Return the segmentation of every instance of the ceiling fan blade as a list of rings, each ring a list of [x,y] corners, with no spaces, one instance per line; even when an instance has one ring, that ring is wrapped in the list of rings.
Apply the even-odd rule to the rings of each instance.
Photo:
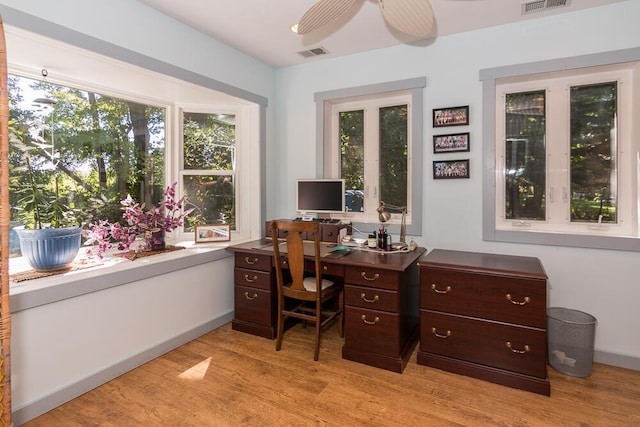
[[[336,19],[351,7],[356,0],[319,0],[303,15],[298,24],[297,34],[303,35],[310,33],[326,25],[330,22]]]
[[[390,26],[403,33],[418,37],[427,37],[432,30],[434,21],[433,11],[428,0],[379,0],[379,6],[382,14],[385,20]]]

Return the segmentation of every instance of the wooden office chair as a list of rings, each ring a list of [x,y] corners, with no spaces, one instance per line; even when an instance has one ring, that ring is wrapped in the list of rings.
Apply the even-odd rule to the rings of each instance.
[[[277,282],[278,302],[278,315],[276,351],[280,351],[282,343],[285,320],[290,317],[315,322],[315,341],[314,360],[318,361],[319,353],[321,329],[334,319],[339,318],[339,329],[340,337],[344,336],[343,329],[343,285],[322,277],[320,247],[319,224],[314,222],[290,221],[272,221],[272,233]],[[305,257],[303,240],[313,238],[313,261],[307,265],[314,264],[313,273],[305,273]],[[285,277],[282,265],[280,242],[277,236],[286,236],[286,255],[289,272]],[[337,309],[330,307],[329,302],[337,299]]]

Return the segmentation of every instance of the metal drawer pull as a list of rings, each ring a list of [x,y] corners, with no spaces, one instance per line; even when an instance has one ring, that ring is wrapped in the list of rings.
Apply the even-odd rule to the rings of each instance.
[[[367,299],[365,293],[361,293],[361,298],[364,302],[369,303],[373,303],[378,301],[379,300],[379,296],[377,295],[375,295],[373,299]]]
[[[527,304],[531,302],[531,298],[527,296],[528,297],[524,297],[524,300],[520,302],[521,301],[516,301],[512,300],[512,298],[511,294],[506,294],[506,299],[513,304],[522,306]]]
[[[379,320],[380,320],[378,316],[375,317],[373,321],[369,321],[367,320],[365,315],[362,315],[361,318],[364,323],[371,325],[373,325],[379,322]]]
[[[431,289],[434,291],[439,294],[445,294],[451,291],[451,286],[448,285],[444,290],[442,290],[438,289],[436,284],[434,282],[431,286]]]
[[[531,349],[529,345],[525,345],[523,350],[518,350],[520,349],[513,348],[511,342],[506,342],[506,346],[514,353],[519,354],[523,354],[528,353]]]
[[[255,282],[258,278],[258,277],[254,275],[253,278],[249,277],[248,274],[245,274],[244,277],[247,282],[251,283]]]
[[[245,256],[245,261],[246,263],[251,265],[256,264],[259,260],[256,256],[253,260],[253,261],[249,259],[248,255],[246,258]]]
[[[258,296],[257,292],[256,294],[255,292],[251,297],[248,292],[249,291],[245,291],[244,295],[247,300],[255,300]]]
[[[377,273],[372,277],[368,277],[366,274],[366,272],[361,272],[361,277],[365,279],[365,280],[372,281],[379,279],[379,274]]]
[[[440,338],[445,339],[451,336],[451,331],[449,330],[446,331],[446,334],[439,334],[434,326],[433,328],[432,326],[432,332],[436,337]]]

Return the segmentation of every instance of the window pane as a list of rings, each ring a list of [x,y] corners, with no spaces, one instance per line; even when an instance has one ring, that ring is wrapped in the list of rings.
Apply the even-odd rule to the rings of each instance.
[[[407,206],[407,155],[408,151],[407,138],[407,104],[389,107],[380,108],[379,112],[380,156],[380,198],[386,203],[398,206]]]
[[[571,87],[571,123],[571,221],[598,222],[599,218],[603,222],[616,222],[616,127],[617,83],[610,83]]]
[[[235,116],[228,114],[206,113],[191,113],[185,112],[183,116],[184,151],[184,169],[189,170],[233,170],[235,165]]]
[[[10,157],[11,186],[10,190],[11,218],[14,224],[30,221],[22,214],[30,178],[35,179],[47,200],[53,200],[56,193],[81,221],[92,221],[96,219],[106,219],[113,222],[121,220],[120,200],[129,194],[141,203],[156,204],[161,200],[164,188],[165,109],[105,95],[95,92],[63,86],[12,75],[9,79],[11,152]]]
[[[545,91],[536,91],[532,92],[507,94],[505,100],[506,104],[505,179],[505,214],[507,219],[545,220],[545,171],[546,167],[545,148],[545,134],[546,130],[545,115]]]
[[[358,110],[354,111],[339,112],[340,152],[340,177],[345,179],[346,199],[346,207],[348,211],[362,212],[364,209],[363,203],[364,193],[364,110]]]
[[[218,175],[216,176],[185,176],[183,179],[183,185],[186,203],[185,209],[194,208],[194,211],[190,214],[185,222],[185,231],[192,231],[195,225],[219,223],[227,224],[231,224],[231,229],[235,230],[236,223],[235,202],[235,187],[234,176],[230,175]]]

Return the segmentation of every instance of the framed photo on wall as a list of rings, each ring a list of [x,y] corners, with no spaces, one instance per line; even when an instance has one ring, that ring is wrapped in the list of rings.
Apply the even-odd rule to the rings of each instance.
[[[463,160],[433,161],[433,179],[445,179],[466,178],[470,178],[469,163],[468,158]]]
[[[433,128],[441,127],[465,125],[469,125],[469,106],[459,106],[457,107],[452,107],[433,109]]]
[[[195,227],[195,243],[209,242],[230,241],[230,225],[226,224],[211,224],[209,225],[199,225]]]
[[[459,134],[433,135],[433,153],[460,152],[466,152],[470,151],[470,133],[457,133]]]

